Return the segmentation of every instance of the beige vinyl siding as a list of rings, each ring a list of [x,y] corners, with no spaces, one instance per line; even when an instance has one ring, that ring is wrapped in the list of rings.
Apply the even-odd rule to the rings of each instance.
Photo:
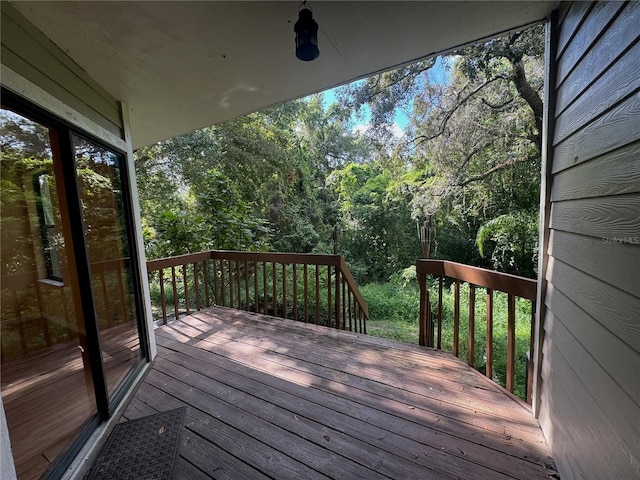
[[[640,27],[640,2],[577,2],[563,8],[553,29],[557,40],[556,51],[549,54],[556,59],[556,78],[550,79],[555,105],[550,113],[549,190],[548,242],[543,247],[548,256],[544,276],[546,282],[539,416],[562,479],[640,478]]]
[[[16,11],[11,5],[3,1],[1,9],[1,27],[2,43],[1,58],[2,64],[70,107],[120,139],[124,139],[119,103],[60,49]],[[37,9],[37,3],[32,7]]]

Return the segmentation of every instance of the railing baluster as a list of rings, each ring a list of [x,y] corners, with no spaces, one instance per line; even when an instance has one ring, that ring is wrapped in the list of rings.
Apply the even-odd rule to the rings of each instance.
[[[212,272],[214,284],[214,303],[217,305],[221,305],[219,293],[218,276],[218,273],[219,269],[218,269],[216,260],[214,259],[213,258]]]
[[[259,309],[259,304],[258,283],[258,277],[257,262],[253,260],[253,266],[254,288],[254,293],[253,291],[254,299],[254,309],[255,313],[258,313]]]
[[[201,310],[200,292],[199,288],[198,271],[198,262],[193,262],[194,283],[196,306],[197,311]]]
[[[162,320],[162,324],[165,325],[167,324],[166,305],[164,286],[164,280],[163,269],[159,269],[159,273],[160,291],[161,298]]]
[[[272,304],[273,310],[272,314],[274,317],[277,316],[277,278],[276,261],[272,262],[272,285],[273,295]]]
[[[486,300],[486,360],[485,375],[489,378],[493,378],[492,372],[493,370],[493,289],[487,289]]]
[[[124,271],[119,269],[116,273],[118,279],[118,283],[120,299],[120,303],[122,318],[127,318],[126,307],[125,292],[123,280],[122,276]]]
[[[203,263],[203,277],[205,288],[205,295],[206,307],[207,307],[211,306],[210,299],[210,287],[208,271],[208,260],[204,260]]]
[[[65,322],[65,326],[67,333],[69,339],[75,339],[77,336],[77,330],[73,328],[68,305],[66,291],[66,287],[60,288],[60,292],[61,300],[63,307]]]
[[[327,265],[327,326],[331,328],[333,324],[332,319],[332,313],[331,308],[332,304],[331,293],[331,267]]]
[[[454,356],[458,357],[459,347],[459,327],[460,305],[460,282],[456,279],[455,283],[454,292],[454,319],[453,346],[453,352]]]
[[[220,277],[221,291],[221,304],[222,306],[226,306],[226,288],[225,283],[226,285],[225,276],[225,260],[221,258],[220,263],[220,271],[221,279]]]
[[[283,299],[282,304],[283,302],[282,309],[282,318],[286,318],[287,316],[287,306],[286,285],[286,263],[282,263],[282,297]]]
[[[292,264],[293,274],[293,306],[292,304],[293,312],[293,317],[294,321],[298,321],[297,295],[297,264],[293,263],[295,264]]]
[[[309,304],[308,299],[309,299],[308,284],[308,266],[305,262],[303,270],[304,280],[304,312],[305,322],[309,322],[309,318],[308,311]]]
[[[236,304],[234,308],[241,310],[242,308],[242,284],[240,264],[239,260],[235,260],[235,277],[236,299]]]
[[[315,282],[316,304],[316,308],[315,323],[319,325],[319,300],[320,302],[319,295],[319,265],[315,265]]]
[[[335,308],[335,328],[340,329],[341,327],[341,317],[340,319],[341,306],[340,291],[339,266],[336,266],[334,270],[335,272],[335,284],[334,288],[335,292],[334,298]]]
[[[242,288],[241,287],[241,278],[240,263],[237,259],[235,263],[236,267],[236,275],[237,297],[237,309],[241,310],[242,309],[241,302],[242,302],[241,295]]]
[[[103,302],[105,310],[105,319],[108,325],[111,326],[111,320],[110,307],[109,296],[106,288],[106,284],[103,270],[100,273],[101,291],[102,289]],[[100,316],[99,312],[95,312]]]
[[[352,307],[352,294],[349,288],[348,289],[348,294],[347,292],[348,298],[348,309],[349,331],[353,331],[352,318],[353,314]]]
[[[245,289],[245,309],[243,310],[250,311],[249,289],[249,277],[248,264],[246,260],[244,262],[244,267]]]
[[[469,366],[474,367],[475,365],[475,297],[475,284],[469,284],[469,311],[468,334],[468,362]]]
[[[187,265],[185,264],[183,265],[182,266],[183,282],[184,288],[184,296],[185,300],[186,312],[187,315],[191,313],[190,310],[190,306],[188,290],[188,284]]]
[[[174,309],[175,319],[176,321],[179,317],[179,309],[177,291],[176,284],[175,267],[171,267],[172,277],[172,287],[173,291]]]
[[[229,260],[228,262],[229,294],[229,307],[234,308],[235,301],[234,282],[233,269],[233,265],[232,260]]]
[[[267,292],[267,262],[263,260],[262,264],[263,276],[263,314],[267,314],[268,309]]]
[[[342,302],[342,318],[340,322],[340,327],[342,330],[346,330],[347,326],[347,321],[346,317],[347,313],[347,300],[345,297],[345,290],[344,277],[340,277],[340,284],[342,287],[342,298],[341,296]]]
[[[513,393],[514,387],[515,359],[515,296],[512,294],[508,294],[508,317],[507,340],[507,368],[506,389]]]

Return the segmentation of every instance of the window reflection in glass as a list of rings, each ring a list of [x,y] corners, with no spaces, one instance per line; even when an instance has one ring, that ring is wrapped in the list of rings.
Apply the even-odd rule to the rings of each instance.
[[[83,212],[84,228],[92,275],[93,290],[108,388],[110,396],[135,364],[141,359],[141,355],[134,295],[133,272],[130,258],[131,252],[127,227],[122,186],[122,157],[115,153],[79,137],[73,136],[76,159],[76,170]]]

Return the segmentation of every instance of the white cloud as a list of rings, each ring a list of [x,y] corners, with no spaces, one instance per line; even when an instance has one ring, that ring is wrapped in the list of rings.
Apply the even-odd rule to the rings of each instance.
[[[403,137],[405,132],[402,128],[398,123],[394,122],[394,123],[390,129],[393,135],[397,138],[401,138]]]
[[[355,125],[353,129],[352,128],[352,133],[356,133],[363,134],[372,126],[368,123],[366,124],[359,124]]]
[[[402,138],[405,133],[402,127],[395,121],[392,126],[387,129],[397,138]],[[371,123],[365,124],[356,124],[352,130],[353,133],[365,134],[371,127]]]

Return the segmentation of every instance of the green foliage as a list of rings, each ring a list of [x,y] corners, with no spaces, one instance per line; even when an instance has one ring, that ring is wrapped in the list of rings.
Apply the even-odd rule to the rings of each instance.
[[[419,241],[407,202],[394,179],[393,171],[378,164],[349,164],[343,169],[335,170],[329,178],[328,183],[337,194],[339,201],[340,227],[342,234],[340,242],[340,252],[353,262],[355,279],[360,283],[384,281],[394,272],[415,262],[419,255],[420,249]]]
[[[536,272],[532,268],[536,264],[537,248],[538,215],[526,212],[518,212],[510,214],[505,214],[488,221],[479,228],[476,238],[476,244],[481,256],[485,257],[485,246],[490,243],[492,267],[499,271],[529,277],[534,277]]]

